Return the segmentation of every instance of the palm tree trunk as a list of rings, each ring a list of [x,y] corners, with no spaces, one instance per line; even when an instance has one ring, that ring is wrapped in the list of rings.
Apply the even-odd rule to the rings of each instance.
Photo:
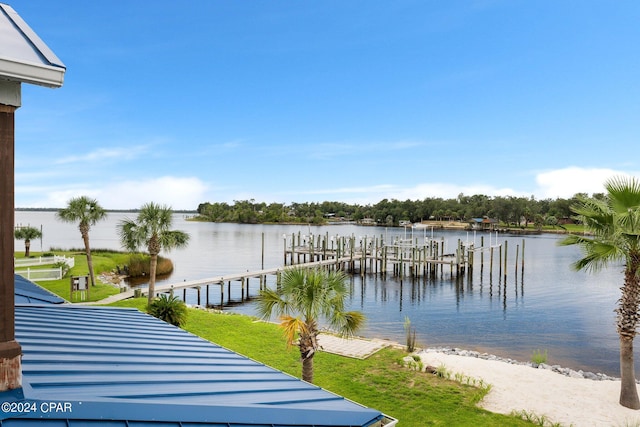
[[[309,334],[301,334],[299,341],[299,345],[302,362],[302,379],[310,383],[313,383],[314,372],[313,357],[318,346],[315,334],[307,335]]]
[[[640,401],[638,395],[634,367],[633,341],[636,334],[638,319],[638,313],[640,302],[640,280],[637,274],[640,264],[640,253],[634,252],[630,254],[625,270],[625,283],[622,289],[622,295],[619,301],[619,305],[616,310],[617,314],[617,329],[620,339],[620,359],[621,381],[620,404],[631,409],[640,409]]]
[[[621,336],[620,339],[620,358],[621,380],[621,385],[620,398],[619,402],[621,405],[631,409],[640,409],[640,401],[638,395],[635,375],[634,371],[633,338]]]
[[[158,254],[151,254],[150,259],[150,272],[148,292],[148,303],[150,306],[155,296],[155,283],[156,275]]]
[[[313,383],[314,372],[313,361],[313,354],[306,357],[302,356],[302,380],[303,380],[309,383]]]
[[[25,258],[28,258],[30,255],[30,240],[25,240]]]
[[[88,233],[82,233],[83,240],[85,248],[88,269],[91,282],[91,286],[95,286],[96,284],[93,266]]]

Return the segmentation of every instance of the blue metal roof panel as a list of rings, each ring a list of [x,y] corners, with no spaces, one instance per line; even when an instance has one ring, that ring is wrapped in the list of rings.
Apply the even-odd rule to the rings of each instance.
[[[60,305],[16,305],[16,337],[23,349],[23,397],[17,396],[14,401],[34,402],[36,411],[22,417],[2,420],[0,426],[28,426],[28,419],[51,422],[63,420],[71,425],[91,425],[90,420],[99,421],[99,425],[163,425],[234,426],[369,426],[383,418],[381,412],[362,406],[209,342],[133,309]],[[61,402],[69,405],[70,411],[46,412],[48,402]]]
[[[14,299],[16,304],[32,304],[30,303],[40,304],[44,303],[57,304],[65,303],[65,300],[23,277],[19,275],[14,275],[15,297]]]

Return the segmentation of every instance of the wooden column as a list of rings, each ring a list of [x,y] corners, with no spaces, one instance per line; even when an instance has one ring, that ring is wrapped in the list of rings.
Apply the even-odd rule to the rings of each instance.
[[[21,387],[21,347],[15,339],[14,260],[14,155],[15,147],[14,136],[15,123],[14,116],[16,107],[0,104],[0,392]]]

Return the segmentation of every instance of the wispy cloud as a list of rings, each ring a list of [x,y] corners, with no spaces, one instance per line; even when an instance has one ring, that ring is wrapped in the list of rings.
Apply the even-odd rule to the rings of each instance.
[[[78,155],[73,155],[61,158],[55,161],[56,164],[65,164],[83,162],[89,162],[109,160],[113,159],[130,160],[137,158],[149,151],[149,145],[139,145],[137,146],[106,148],[99,148],[93,151]]]
[[[389,153],[410,150],[430,144],[418,141],[397,141],[381,142],[377,141],[375,142],[357,142],[335,143],[320,143],[311,145],[303,149],[313,158],[325,160],[330,158],[350,156],[350,155],[363,154],[371,155]]]

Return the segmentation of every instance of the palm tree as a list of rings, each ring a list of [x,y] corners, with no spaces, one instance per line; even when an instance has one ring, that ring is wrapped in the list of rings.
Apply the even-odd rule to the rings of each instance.
[[[302,379],[308,382],[313,383],[313,357],[318,348],[317,336],[319,332],[319,322],[323,320],[344,337],[352,336],[364,322],[365,318],[361,312],[344,310],[344,303],[349,294],[349,289],[345,283],[346,277],[342,272],[332,272],[322,269],[307,270],[300,268],[292,268],[283,272],[280,284],[276,290],[268,289],[261,291],[258,300],[257,309],[262,318],[267,319],[274,315],[279,316],[289,347],[297,341],[302,361]]]
[[[640,409],[634,369],[633,343],[639,318],[638,311],[640,304],[640,181],[634,178],[614,177],[605,182],[607,197],[603,199],[588,198],[583,196],[571,208],[582,220],[590,236],[571,235],[560,241],[562,245],[578,245],[582,248],[584,257],[572,264],[576,270],[586,269],[596,271],[614,262],[624,262],[624,283],[621,289],[622,293],[615,311],[617,315],[616,323],[620,344],[620,367],[621,379],[620,404],[631,409]]]
[[[42,233],[39,229],[29,226],[24,227],[17,227],[14,232],[14,238],[20,240],[24,240],[25,244],[25,257],[30,257],[30,244],[31,240],[42,237]]]
[[[149,202],[141,207],[136,221],[125,219],[119,223],[119,234],[122,245],[130,251],[134,251],[145,246],[150,255],[150,273],[148,293],[148,305],[150,306],[155,296],[155,284],[158,255],[161,250],[169,250],[186,246],[190,236],[183,231],[175,230],[170,230],[172,223],[172,212],[170,207]]]
[[[70,199],[66,208],[62,209],[57,212],[57,218],[65,222],[78,222],[80,231],[84,244],[91,283],[92,287],[96,284],[89,241],[89,235],[90,227],[106,217],[106,211],[101,207],[96,199],[92,199],[86,196],[81,196]]]

